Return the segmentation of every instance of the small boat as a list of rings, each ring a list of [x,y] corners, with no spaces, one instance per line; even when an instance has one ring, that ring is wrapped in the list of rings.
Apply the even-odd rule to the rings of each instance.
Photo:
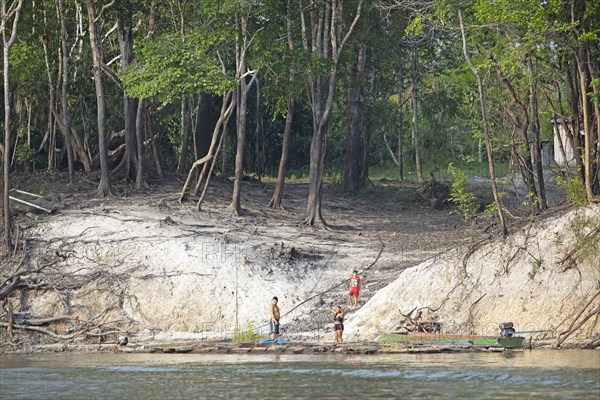
[[[514,336],[506,337],[502,336],[497,338],[497,343],[506,349],[510,349],[519,348],[523,347],[523,343],[525,339],[525,337],[518,336]]]
[[[522,348],[525,338],[523,337],[514,335],[517,333],[512,322],[503,322],[499,323],[500,333],[501,336],[497,338],[497,343],[506,349]]]

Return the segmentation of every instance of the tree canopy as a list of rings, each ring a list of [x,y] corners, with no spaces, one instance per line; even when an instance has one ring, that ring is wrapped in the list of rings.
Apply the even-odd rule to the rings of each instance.
[[[600,3],[589,0],[420,0],[262,0],[155,0],[150,3],[131,0],[49,0],[41,2],[2,0],[2,28],[4,55],[3,160],[4,191],[10,190],[10,174],[36,169],[93,171],[101,168],[111,181],[128,181],[151,182],[188,170],[190,180],[196,167],[206,168],[201,176],[228,175],[235,169],[234,211],[239,213],[243,206],[237,202],[243,176],[253,175],[261,179],[277,178],[278,194],[271,203],[281,207],[284,179],[292,177],[310,182],[306,224],[327,223],[320,209],[323,181],[342,181],[344,190],[362,190],[377,173],[395,179],[447,177],[448,166],[485,171],[490,156],[498,168],[513,168],[527,185],[532,209],[547,208],[544,169],[562,168],[566,176],[581,181],[588,202],[599,201],[600,73]],[[573,157],[567,165],[554,165],[551,153],[563,153],[572,148]],[[203,178],[183,189],[198,196]],[[560,125],[567,133],[557,147],[553,136]],[[491,151],[485,154],[486,131]],[[484,119],[481,103],[488,109]]]

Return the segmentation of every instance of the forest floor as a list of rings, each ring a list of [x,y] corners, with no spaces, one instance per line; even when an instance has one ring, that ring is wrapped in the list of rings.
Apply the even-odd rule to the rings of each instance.
[[[114,327],[138,335],[140,341],[150,331],[154,340],[161,332],[168,338],[179,332],[179,337],[192,338],[204,337],[208,320],[212,328],[219,321],[221,334],[232,326],[249,322],[263,333],[266,309],[272,295],[279,294],[288,336],[312,334],[318,340],[329,330],[331,317],[324,304],[346,303],[346,281],[354,268],[360,271],[363,281],[359,307],[397,278],[401,271],[456,248],[467,248],[497,230],[493,217],[483,215],[467,226],[449,205],[437,210],[417,195],[417,183],[379,180],[354,196],[343,192],[338,184],[325,184],[322,211],[329,228],[311,228],[303,225],[307,193],[307,183],[286,183],[282,211],[267,207],[274,185],[250,179],[242,184],[242,214],[234,217],[228,209],[232,190],[232,180],[213,179],[201,211],[197,211],[193,195],[181,205],[178,200],[183,181],[179,176],[166,179],[141,192],[134,191],[131,185],[117,184],[113,186],[113,196],[103,200],[92,196],[96,186],[93,175],[79,176],[76,185],[68,186],[66,174],[35,173],[13,176],[12,187],[41,195],[55,203],[58,209],[50,215],[35,213],[26,208],[15,207],[15,223],[23,238],[30,234],[39,247],[58,254],[68,247],[72,253],[82,252],[72,259],[89,259],[90,243],[96,241],[103,249],[93,251],[103,253],[102,265],[107,265],[108,253],[121,260],[110,266],[115,269],[136,265],[120,278],[141,280],[125,286],[135,300],[129,306],[118,303],[129,324]],[[506,201],[513,206],[510,221],[513,229],[530,221],[520,206],[524,200],[516,185],[506,182],[504,190],[510,193]],[[58,302],[56,298],[38,302],[29,299],[29,305],[15,304],[15,309],[25,308],[48,314],[66,312],[47,305]],[[489,183],[482,179],[470,186],[484,202],[489,202]],[[129,253],[114,255],[116,243],[136,243],[137,248],[122,246]],[[554,189],[551,200],[555,205],[562,197],[562,193]],[[208,252],[215,253],[215,243],[219,246],[217,258],[210,259]],[[79,304],[94,302],[107,302],[88,298]],[[103,316],[112,306],[97,311]],[[228,257],[232,250],[239,253],[236,257]],[[1,273],[5,276],[8,267],[4,265]],[[137,268],[142,263],[145,267],[141,273]],[[177,280],[187,273],[189,278]],[[193,290],[199,286],[203,293]]]

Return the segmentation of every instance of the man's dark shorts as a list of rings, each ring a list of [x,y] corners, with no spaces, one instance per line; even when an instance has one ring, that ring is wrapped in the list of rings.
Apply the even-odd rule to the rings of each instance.
[[[280,334],[279,333],[279,324],[276,324],[274,320],[272,318],[270,321],[270,333]]]

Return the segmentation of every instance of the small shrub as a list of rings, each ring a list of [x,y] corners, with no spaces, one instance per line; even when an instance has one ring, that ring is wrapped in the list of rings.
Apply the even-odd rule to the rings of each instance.
[[[34,149],[33,149],[26,143],[23,142],[18,144],[16,151],[15,158],[16,156],[17,163],[22,164],[29,161],[33,160],[36,154]]]
[[[561,177],[557,177],[556,180],[557,185],[563,188],[566,192],[566,201],[571,204],[575,206],[582,206],[587,204],[587,198],[585,190],[584,184],[578,177],[566,178]]]
[[[600,250],[600,219],[590,218],[582,216],[578,216],[570,221],[570,230],[573,234],[576,240],[575,246],[578,250],[578,254],[582,260],[592,260],[597,255]],[[600,271],[600,266],[597,267]]]
[[[486,214],[492,214],[497,213],[498,209],[495,201],[493,201],[486,206],[484,212]],[[508,193],[506,192],[498,192],[498,196],[501,200],[504,198],[508,197]],[[503,206],[503,210],[505,209]]]
[[[465,222],[471,221],[475,216],[478,207],[477,206],[476,196],[468,190],[466,182],[467,178],[466,174],[459,168],[450,163],[448,166],[448,170],[453,177],[453,181],[451,185],[450,199],[457,207],[459,211],[463,216]]]
[[[541,201],[540,197],[536,194],[530,191],[526,196],[526,200],[522,202],[522,205],[525,206],[538,207],[541,202]]]

